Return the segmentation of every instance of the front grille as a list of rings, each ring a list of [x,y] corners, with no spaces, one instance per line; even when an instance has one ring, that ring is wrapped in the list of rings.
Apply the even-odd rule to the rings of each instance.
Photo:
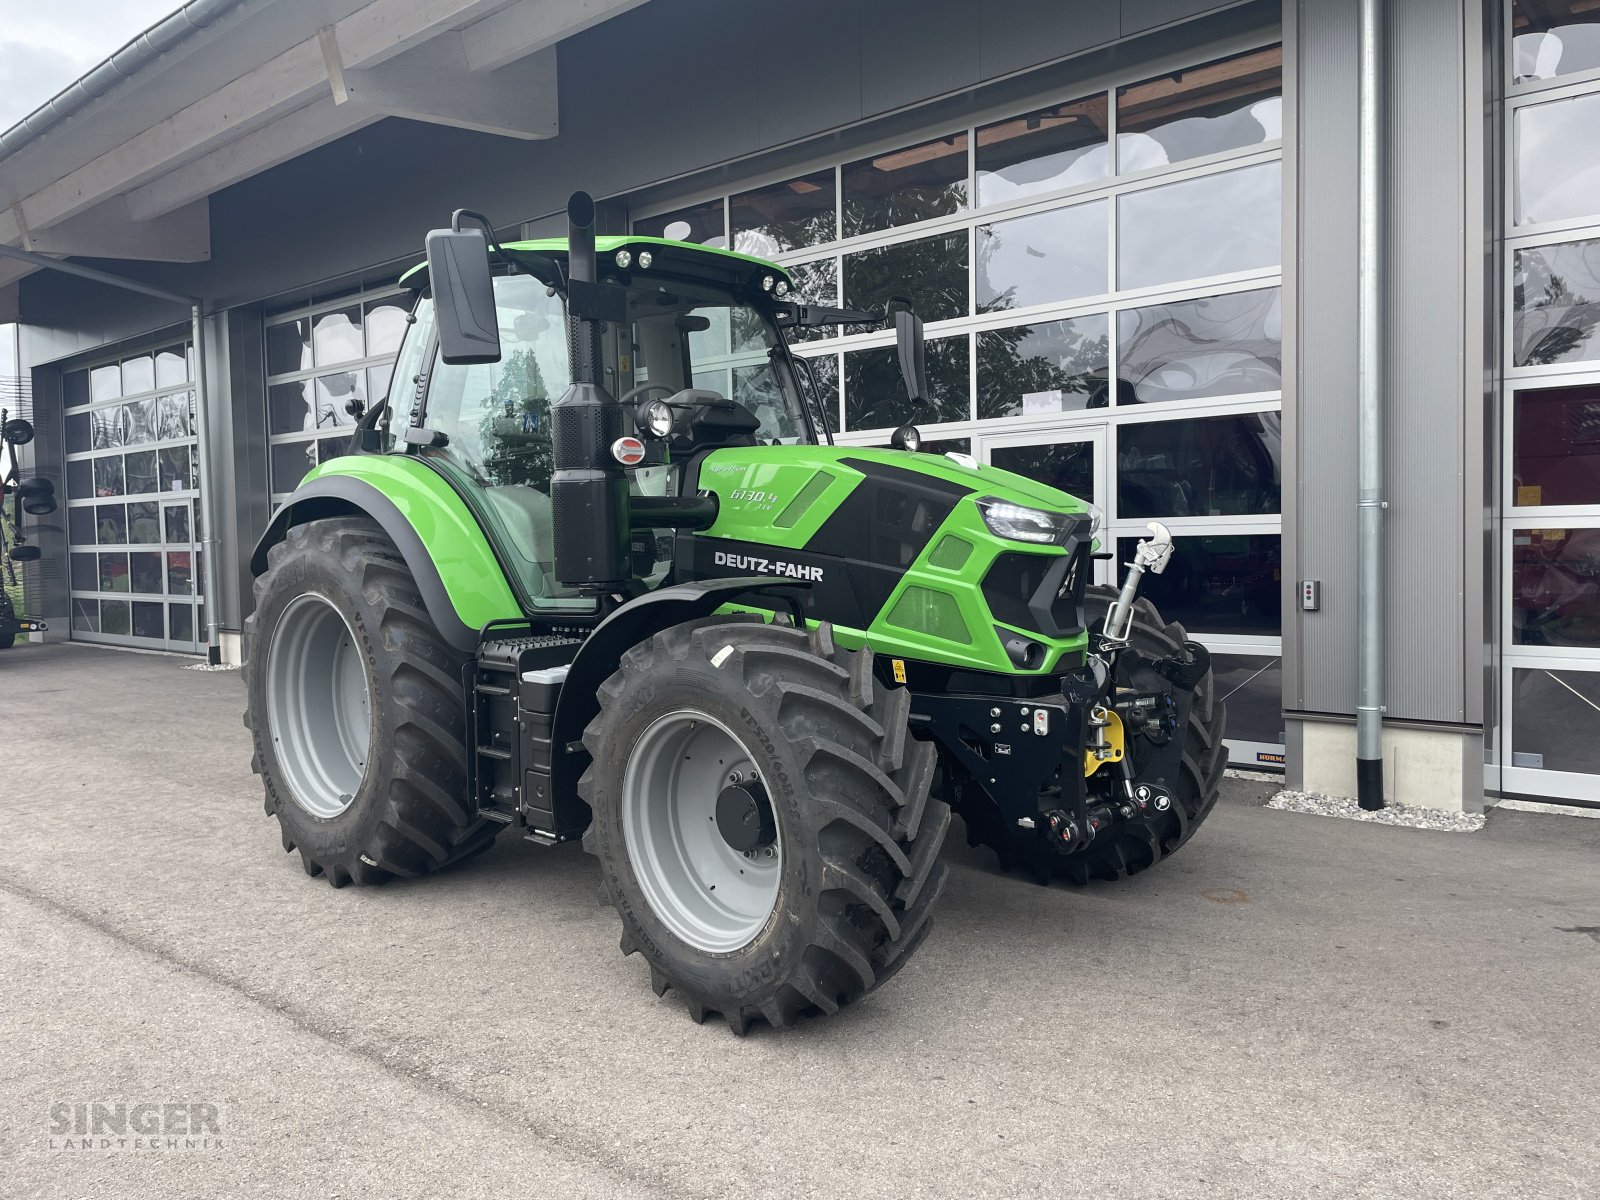
[[[1058,640],[1075,636],[1084,630],[1083,604],[1089,573],[1089,542],[1076,540],[1066,556],[1049,556],[1025,552],[1006,552],[998,556],[983,579],[982,590],[995,621]]]

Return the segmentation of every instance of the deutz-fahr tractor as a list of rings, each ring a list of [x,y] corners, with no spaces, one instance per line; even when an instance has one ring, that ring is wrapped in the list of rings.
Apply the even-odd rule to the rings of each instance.
[[[1223,705],[1214,698],[1207,652],[1136,595],[1143,575],[1163,569],[1173,545],[1154,524],[1117,589],[1094,587],[1098,512],[1075,497],[957,453],[926,453],[913,423],[896,429],[890,449],[835,445],[812,370],[790,345],[826,326],[893,326],[908,405],[928,397],[921,323],[903,302],[866,312],[805,303],[784,268],[743,254],[646,236],[595,236],[593,202],[580,192],[570,201],[568,238],[500,244],[486,219],[464,209],[426,239],[426,260],[403,278],[417,299],[386,400],[351,407],[353,452],[318,465],[275,515],[254,552],[255,606],[243,639],[254,762],[286,849],[335,887],[425,875],[482,851],[507,829],[546,846],[581,838],[622,921],[621,951],[644,955],[657,995],[674,989],[697,1022],[715,1011],[738,1033],[759,1017],[778,1027],[859,999],[899,970],[925,938],[948,870],[938,858],[953,813],[1003,864],[1042,881],[1116,880],[1150,867],[1185,844],[1214,805],[1223,768]]]
[[[12,649],[19,635],[46,631],[45,622],[24,617],[16,612],[11,593],[19,585],[15,564],[38,561],[41,555],[40,548],[28,544],[21,530],[22,513],[48,515],[57,509],[53,482],[43,477],[21,479],[17,448],[32,442],[35,433],[31,422],[21,417],[10,417],[5,409],[0,408],[0,459],[6,464],[0,474],[0,650]]]

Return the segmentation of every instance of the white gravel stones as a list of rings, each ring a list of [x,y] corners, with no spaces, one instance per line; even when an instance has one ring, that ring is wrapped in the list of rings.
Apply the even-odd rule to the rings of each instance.
[[[1324,796],[1284,789],[1268,802],[1267,808],[1376,823],[1447,832],[1475,832],[1484,826],[1486,818],[1483,814],[1460,813],[1410,805],[1392,804],[1383,809],[1372,811],[1362,810],[1355,799]]]

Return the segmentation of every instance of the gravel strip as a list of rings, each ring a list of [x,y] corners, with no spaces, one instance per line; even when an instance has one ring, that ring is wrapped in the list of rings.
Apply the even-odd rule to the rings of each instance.
[[[240,669],[238,664],[211,664],[202,662],[185,666],[181,669],[203,672],[224,672],[235,671]]]
[[[1267,808],[1376,823],[1449,832],[1474,832],[1483,828],[1486,818],[1483,814],[1458,813],[1423,807],[1395,804],[1373,812],[1361,809],[1355,799],[1323,796],[1285,789],[1268,802]]]

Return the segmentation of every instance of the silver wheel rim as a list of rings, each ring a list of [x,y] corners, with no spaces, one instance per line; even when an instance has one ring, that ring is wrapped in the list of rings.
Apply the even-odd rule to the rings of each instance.
[[[724,724],[697,710],[682,710],[657,719],[642,734],[630,754],[624,776],[622,799],[623,830],[629,862],[652,912],[680,939],[702,952],[729,953],[745,947],[761,933],[776,907],[782,866],[782,835],[769,846],[749,852],[738,851],[723,838],[716,821],[717,797],[729,783],[762,782],[752,757],[741,741]]]
[[[312,815],[328,820],[349,809],[364,777],[371,737],[369,689],[365,667],[354,633],[342,613],[329,600],[312,592],[293,599],[281,614],[274,629],[265,672],[267,722],[277,763],[293,800]]]

